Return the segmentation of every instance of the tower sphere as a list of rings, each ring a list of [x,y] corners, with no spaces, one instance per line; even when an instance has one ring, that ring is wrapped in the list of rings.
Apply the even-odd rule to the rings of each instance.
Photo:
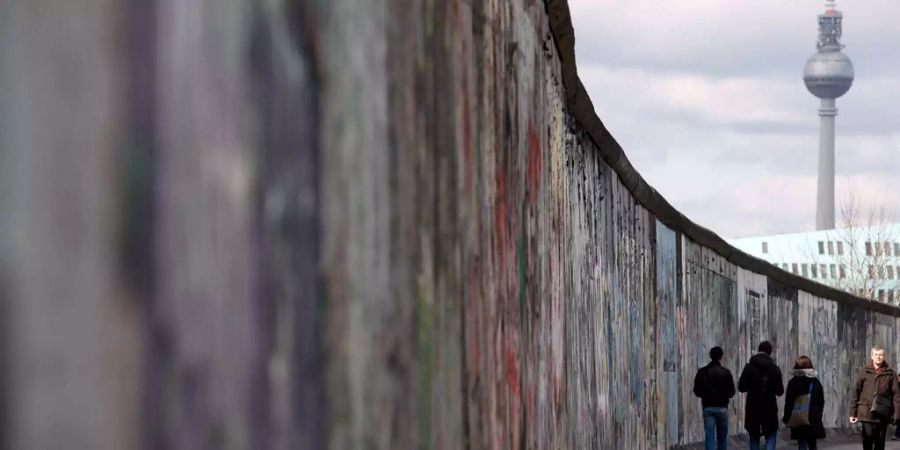
[[[819,98],[833,99],[841,96],[849,90],[852,84],[854,76],[853,66],[849,58],[839,50],[832,51],[821,51],[814,54],[807,61],[804,71],[804,81],[807,88],[813,95]]]

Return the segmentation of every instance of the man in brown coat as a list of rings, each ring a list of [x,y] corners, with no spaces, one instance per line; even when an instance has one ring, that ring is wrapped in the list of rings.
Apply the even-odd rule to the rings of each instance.
[[[900,386],[893,370],[885,360],[885,353],[883,348],[875,346],[871,351],[871,361],[858,371],[856,382],[850,392],[850,404],[849,417],[851,425],[861,421],[863,445],[865,450],[884,450],[887,425],[893,420],[896,424],[900,419]]]

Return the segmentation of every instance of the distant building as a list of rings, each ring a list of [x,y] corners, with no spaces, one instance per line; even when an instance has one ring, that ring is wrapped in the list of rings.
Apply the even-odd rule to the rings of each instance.
[[[835,229],[767,236],[763,236],[729,240],[730,244],[743,251],[764,260],[768,261],[786,271],[865,297],[900,306],[900,223],[881,226],[863,227],[847,229]]]

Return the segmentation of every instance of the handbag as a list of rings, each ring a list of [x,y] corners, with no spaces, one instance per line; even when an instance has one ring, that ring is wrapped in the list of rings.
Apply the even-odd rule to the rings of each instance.
[[[891,399],[883,395],[879,395],[877,388],[878,384],[876,379],[874,393],[870,412],[875,415],[885,418],[891,418],[893,415],[893,405]]]
[[[876,393],[873,397],[872,405],[870,411],[874,415],[879,416],[883,418],[891,418],[893,414],[893,407],[891,399],[885,396]]]
[[[811,403],[811,396],[814,382],[810,382],[808,393],[798,396],[795,400],[794,405],[789,419],[786,425],[790,428],[795,428],[810,425],[809,414]]]

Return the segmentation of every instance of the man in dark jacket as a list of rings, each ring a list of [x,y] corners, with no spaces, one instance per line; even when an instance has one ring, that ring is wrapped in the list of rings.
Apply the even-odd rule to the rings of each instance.
[[[885,446],[885,437],[888,423],[892,420],[896,423],[900,420],[900,387],[894,372],[885,359],[884,349],[880,347],[874,347],[871,351],[871,359],[865,367],[858,370],[856,381],[850,392],[849,413],[850,424],[861,422],[863,446],[866,450],[883,450]]]
[[[717,346],[709,350],[710,363],[706,366],[699,369],[695,377],[693,391],[695,395],[701,399],[706,442],[706,450],[716,450],[715,441],[718,442],[718,450],[727,450],[728,420],[727,408],[729,401],[735,394],[734,382],[731,372],[720,364],[724,354],[723,349]]]
[[[762,341],[758,347],[759,353],[751,357],[741,374],[738,385],[738,390],[747,394],[745,405],[745,428],[749,433],[749,449],[759,449],[761,435],[766,437],[766,450],[774,450],[779,423],[778,410],[776,397],[784,394],[784,386],[781,371],[772,358],[773,346],[767,341]]]

